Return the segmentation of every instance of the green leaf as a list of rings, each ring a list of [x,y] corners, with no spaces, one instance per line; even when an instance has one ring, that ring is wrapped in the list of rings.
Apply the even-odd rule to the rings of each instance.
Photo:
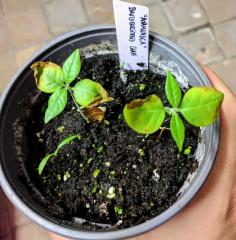
[[[173,113],[171,119],[170,124],[170,128],[172,136],[176,143],[178,147],[179,152],[181,152],[183,148],[183,145],[185,137],[185,128],[183,122],[180,118],[177,113]]]
[[[89,79],[85,79],[78,82],[73,89],[74,93],[74,96],[76,100],[81,106],[86,107],[91,106],[95,106],[100,103],[112,100],[109,96],[106,90],[98,83]]]
[[[185,153],[183,154],[188,156],[191,152],[192,147],[190,146],[186,148],[183,153]]]
[[[81,67],[80,51],[81,50],[77,49],[67,58],[63,65],[63,67],[64,81],[68,84],[69,84],[76,79],[77,76],[79,75]]]
[[[52,93],[56,91],[62,87],[63,85],[63,73],[62,69],[59,65],[49,62],[35,62],[31,67],[34,71],[34,79],[35,77],[37,87],[42,91],[48,93]]]
[[[173,107],[178,107],[180,103],[181,99],[181,90],[177,82],[174,77],[170,71],[168,71],[167,76],[165,88],[166,95],[169,102],[172,106]]]
[[[206,87],[194,87],[187,91],[187,92],[183,98],[182,102],[180,106],[180,111],[183,115],[186,120],[193,125],[198,127],[202,126],[206,126],[212,124],[218,116],[220,107],[224,98],[224,94],[220,92],[215,89]]]
[[[56,156],[55,153],[53,153],[48,155],[42,159],[39,165],[38,170],[39,175],[41,175],[49,159]]]
[[[59,89],[51,95],[48,102],[48,106],[45,113],[45,120],[44,118],[45,123],[47,123],[52,119],[54,118],[62,112],[66,106],[67,102],[68,95],[67,90],[68,89],[63,88],[61,89]]]
[[[56,155],[61,148],[69,143],[75,139],[76,139],[80,140],[81,138],[81,136],[79,135],[74,135],[70,136],[63,140],[58,146],[56,152],[55,150]]]
[[[123,213],[123,209],[119,207],[115,207],[114,210],[115,210],[115,214],[118,215],[122,215]]]
[[[65,145],[69,143],[75,139],[81,140],[81,136],[79,135],[73,135],[71,136],[70,136],[63,140],[58,146],[55,152],[52,153],[44,157],[41,161],[39,165],[38,170],[39,175],[41,175],[48,161],[49,160],[53,157],[56,157],[58,153],[59,150]]]
[[[159,129],[165,118],[165,111],[161,100],[158,96],[154,95],[151,95],[144,99],[137,99],[128,104],[126,104],[124,109],[123,112],[125,120],[129,127],[130,127],[137,132],[143,134],[150,134],[155,132]]]

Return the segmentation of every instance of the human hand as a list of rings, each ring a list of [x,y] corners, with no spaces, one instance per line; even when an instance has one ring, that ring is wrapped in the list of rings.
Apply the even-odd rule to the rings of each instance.
[[[236,123],[236,97],[220,79],[209,69],[203,66],[202,67],[204,71],[215,88],[226,94],[221,109],[221,129],[220,144],[215,163],[213,168],[206,182],[194,199],[188,204],[186,208],[170,220],[156,229],[138,237],[133,238],[132,240],[216,240],[236,240],[236,229],[235,225],[236,221],[236,127],[234,126]],[[54,235],[52,239],[59,240],[65,240]]]

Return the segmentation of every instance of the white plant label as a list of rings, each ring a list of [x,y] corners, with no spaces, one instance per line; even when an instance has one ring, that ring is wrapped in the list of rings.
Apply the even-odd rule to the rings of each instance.
[[[122,68],[126,70],[144,70],[148,69],[149,51],[149,9],[146,7],[117,0],[113,0],[113,4],[115,19],[117,39],[119,52],[120,63]]]

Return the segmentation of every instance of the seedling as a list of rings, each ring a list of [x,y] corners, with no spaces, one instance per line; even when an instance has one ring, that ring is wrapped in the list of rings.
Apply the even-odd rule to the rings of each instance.
[[[138,152],[138,153],[140,157],[144,157],[145,155],[145,153],[143,149],[139,149]]]
[[[192,147],[190,146],[186,148],[183,153],[188,156],[191,152]]]
[[[93,176],[95,178],[97,178],[101,170],[100,169],[96,169],[95,171],[94,169]]]
[[[111,199],[115,198],[115,186],[114,188],[113,186],[109,188],[108,191],[107,198]]]
[[[140,84],[139,87],[140,92],[141,91],[145,90],[146,86],[146,84]]]
[[[122,215],[123,213],[123,209],[119,207],[115,207],[114,210],[115,210],[115,214],[118,215]]]
[[[224,94],[212,88],[206,87],[194,87],[189,89],[182,98],[181,90],[177,82],[171,72],[168,70],[165,88],[167,98],[172,108],[168,107],[164,107],[162,101],[157,95],[153,94],[143,99],[136,99],[125,105],[123,112],[125,120],[129,127],[141,134],[151,134],[159,130],[166,117],[166,113],[171,117],[170,124],[170,129],[172,136],[176,143],[180,152],[182,151],[185,137],[185,128],[181,116],[191,124],[198,127],[210,125],[215,121],[219,113],[219,110],[223,100]]]
[[[71,83],[77,78],[80,72],[81,68],[80,50],[77,49],[67,58],[62,67],[54,63],[50,62],[41,62],[41,61],[34,63],[31,67],[34,71],[34,75],[38,89],[46,93],[50,93],[51,95],[48,102],[48,106],[46,110],[44,119],[45,123],[47,123],[54,118],[60,114],[65,108],[67,104],[68,98],[68,93],[70,94],[79,112],[84,119],[89,123],[90,116],[96,115],[95,120],[100,119],[104,117],[102,110],[97,110],[97,108],[94,108],[88,112],[88,116],[82,111],[81,107],[85,108],[94,107],[101,103],[106,102],[112,100],[109,96],[106,90],[98,83],[94,81],[89,79],[85,79],[81,80],[72,87],[71,88]],[[94,110],[97,114],[92,114]]]
[[[47,163],[51,158],[56,157],[57,157],[59,150],[64,146],[68,144],[74,140],[76,139],[79,140],[81,139],[81,136],[79,135],[72,135],[74,136],[70,136],[66,138],[60,143],[59,144],[56,150],[52,153],[44,157],[41,161],[39,165],[38,170],[39,175],[41,175]],[[67,176],[68,178],[68,175]]]

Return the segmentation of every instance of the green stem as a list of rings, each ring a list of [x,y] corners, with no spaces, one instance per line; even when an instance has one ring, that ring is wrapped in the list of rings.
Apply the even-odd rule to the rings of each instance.
[[[76,101],[73,93],[70,87],[71,86],[66,86],[66,87],[68,90],[73,100],[73,101],[75,104],[79,112],[83,118],[88,124],[89,122],[88,118],[84,115],[84,114],[79,105]]]
[[[165,110],[167,114],[172,115],[174,113],[181,112],[181,109],[177,108],[164,107]]]

